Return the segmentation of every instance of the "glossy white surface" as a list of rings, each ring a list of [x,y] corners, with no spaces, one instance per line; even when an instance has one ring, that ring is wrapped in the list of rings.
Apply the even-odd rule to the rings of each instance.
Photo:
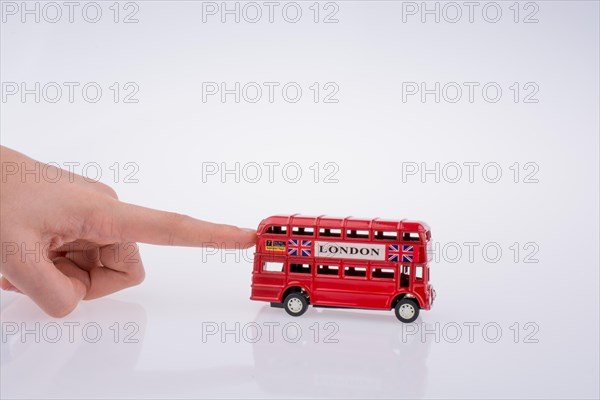
[[[598,2],[537,2],[539,24],[513,24],[510,3],[501,3],[505,15],[500,23],[420,23],[418,17],[403,24],[401,2],[339,2],[339,24],[313,24],[309,18],[297,23],[202,23],[202,2],[139,2],[139,24],[90,23],[23,24],[13,19],[1,25],[2,82],[99,82],[107,93],[99,103],[2,101],[2,143],[45,162],[97,163],[103,172],[101,180],[114,186],[123,201],[182,212],[203,219],[254,227],[266,216],[278,213],[322,214],[421,219],[431,224],[436,255],[430,269],[438,297],[432,311],[423,311],[416,323],[402,326],[391,312],[311,308],[299,319],[267,304],[249,301],[252,253],[140,245],[148,276],[141,286],[81,305],[62,321],[47,318],[27,299],[13,293],[1,293],[1,398],[324,398],[598,398],[599,354],[598,237]],[[300,102],[202,102],[202,82],[299,82],[305,94]],[[497,82],[504,90],[501,102],[402,102],[402,82]],[[304,176],[298,184],[287,181],[278,173],[270,184],[265,166],[259,183],[202,175],[202,161],[233,168],[236,163],[297,162]],[[464,166],[458,183],[413,176],[402,182],[402,162]],[[483,180],[479,169],[470,184],[465,162],[498,163],[503,177],[497,184]],[[137,104],[113,103],[109,86],[114,82],[137,82]],[[339,103],[313,103],[311,84],[337,82]],[[537,103],[513,102],[513,82],[538,84]],[[126,162],[135,163],[137,184],[124,182]],[[336,164],[338,183],[324,183],[328,162]],[[523,183],[537,164],[536,183]],[[314,183],[314,162],[319,162],[319,183]],[[121,175],[115,180],[113,163],[118,162]],[[309,17],[311,3],[300,3]],[[513,163],[521,173],[515,179]]]

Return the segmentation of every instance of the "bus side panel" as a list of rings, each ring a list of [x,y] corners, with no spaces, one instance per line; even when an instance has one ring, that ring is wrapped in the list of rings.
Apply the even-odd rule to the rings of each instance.
[[[313,289],[311,300],[311,304],[333,306],[340,305],[340,289],[339,284],[340,278],[337,276],[318,276],[318,278],[314,280]]]
[[[430,310],[431,300],[429,294],[428,287],[424,284],[413,284],[412,289],[412,293],[417,299],[421,308],[426,310]]]
[[[404,254],[411,255],[412,257],[412,262],[417,263],[424,263],[428,261],[428,254],[426,246],[422,243],[417,242],[415,243],[406,242],[400,246]]]
[[[371,295],[369,301],[372,307],[378,308],[387,309],[390,302],[396,291],[396,285],[394,279],[387,279],[380,278],[374,279],[368,282],[368,288],[370,288],[370,293]]]
[[[341,306],[348,307],[386,309],[390,295],[394,287],[394,283],[383,283],[357,279],[353,278],[320,277],[314,281],[313,296],[312,294],[311,303],[316,305],[331,306]]]
[[[386,309],[389,301],[390,293],[394,289],[393,279],[391,283],[383,283],[375,281],[357,278],[344,277],[340,280],[338,285],[339,291],[336,296],[337,302],[342,305],[349,307],[364,308]],[[378,291],[382,289],[386,291],[382,293]]]
[[[310,274],[301,274],[289,273],[286,287],[299,287],[303,289],[309,293],[312,293],[313,286],[313,282],[312,278]]]

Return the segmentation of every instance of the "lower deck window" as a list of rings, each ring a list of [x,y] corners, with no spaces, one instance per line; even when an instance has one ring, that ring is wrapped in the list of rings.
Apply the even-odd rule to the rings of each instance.
[[[373,271],[372,276],[373,278],[392,279],[394,278],[394,271],[393,269],[385,268],[374,268]]]
[[[308,264],[291,263],[290,266],[290,272],[293,273],[303,273],[310,274],[311,270],[311,266],[312,265]]]
[[[422,280],[423,278],[423,267],[419,265],[415,269],[415,279],[418,280]]]
[[[280,262],[264,262],[263,265],[263,271],[268,272],[283,272],[284,263]]]
[[[338,276],[339,272],[339,267],[336,265],[318,265],[317,272],[317,274],[322,275],[327,275]]]
[[[366,268],[364,267],[354,267],[347,266],[344,270],[344,276],[361,277],[366,277]]]

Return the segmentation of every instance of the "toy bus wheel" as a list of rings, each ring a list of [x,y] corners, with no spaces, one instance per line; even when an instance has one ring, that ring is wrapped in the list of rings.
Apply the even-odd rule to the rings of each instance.
[[[395,307],[395,314],[398,319],[399,320],[404,323],[409,323],[414,322],[417,318],[419,314],[419,308],[417,304],[413,300],[407,299],[403,299],[397,303]]]
[[[303,294],[299,293],[291,293],[285,298],[284,303],[284,307],[286,311],[289,315],[297,317],[305,313],[308,308],[308,302],[306,298]]]

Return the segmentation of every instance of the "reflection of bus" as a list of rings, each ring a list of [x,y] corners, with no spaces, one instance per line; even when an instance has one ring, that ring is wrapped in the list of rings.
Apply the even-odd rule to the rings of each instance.
[[[427,246],[431,236],[429,227],[421,222],[347,218],[292,216],[271,216],[259,224],[252,281],[252,300],[270,301],[273,306],[284,307],[289,315],[300,316],[305,312],[309,304],[315,306],[384,309],[394,309],[398,319],[403,322],[412,322],[417,318],[420,309],[430,309],[436,293],[429,283],[429,272]]]
[[[292,391],[296,398],[368,398],[421,399],[427,394],[428,374],[427,360],[432,350],[433,340],[421,340],[421,334],[406,334],[408,326],[400,325],[378,313],[367,313],[360,311],[342,311],[333,309],[326,312],[316,312],[294,321],[274,326],[273,341],[268,338],[267,329],[263,327],[263,337],[252,344],[254,362],[253,375],[262,390],[272,397],[282,397]],[[261,327],[272,326],[278,319],[274,309],[263,307],[253,321]],[[301,340],[290,343],[282,333],[286,325],[298,327],[289,329],[290,336],[301,333]],[[335,343],[325,338],[334,332]],[[435,328],[431,325],[418,323],[431,331]],[[319,332],[318,341],[314,332]]]

